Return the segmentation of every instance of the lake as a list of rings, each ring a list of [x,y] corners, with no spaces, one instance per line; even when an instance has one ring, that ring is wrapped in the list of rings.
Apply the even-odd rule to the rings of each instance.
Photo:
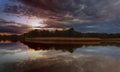
[[[1,42],[0,45],[0,72],[120,72],[120,44],[108,44],[102,45],[104,44],[98,45],[55,45],[37,44],[33,44],[17,42]]]

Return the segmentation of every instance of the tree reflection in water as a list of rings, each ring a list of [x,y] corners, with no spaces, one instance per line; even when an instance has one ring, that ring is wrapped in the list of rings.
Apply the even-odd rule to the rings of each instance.
[[[75,51],[73,50],[77,50],[75,49],[82,47],[84,45],[76,45],[64,44],[60,45],[62,44],[46,44],[32,43],[23,43],[26,45],[30,48],[37,50],[63,50],[61,51],[66,52],[67,51],[71,53]]]
[[[120,44],[113,44],[115,43],[108,44],[108,43],[93,45],[61,45],[55,44],[57,45],[42,44],[24,43],[25,45],[30,46],[28,47],[36,50],[37,53],[41,55],[41,53],[37,51],[42,50],[46,50],[45,55],[41,56],[43,57],[34,58],[36,54],[34,54],[33,58],[34,59],[30,58],[24,60],[20,60],[16,62],[12,62],[4,64],[4,66],[3,71],[0,71],[1,72],[120,72],[120,55],[120,51],[119,46]],[[24,53],[26,54],[22,54],[27,56],[30,53]],[[59,52],[59,50],[61,50],[64,52]],[[17,47],[21,47],[22,46],[18,46],[17,44]],[[49,51],[49,50],[53,50],[54,51]],[[17,57],[19,56],[17,55],[16,55]],[[27,46],[23,47],[24,48]],[[16,48],[16,46],[14,47]],[[30,55],[32,55],[31,53]],[[79,52],[76,52],[77,51]],[[51,53],[53,54],[50,54]]]
[[[69,51],[67,52],[73,53],[76,49],[81,48],[84,46],[87,46],[85,47],[90,46],[113,46],[120,47],[120,44],[118,43],[113,43],[109,42],[111,43],[107,43],[93,44],[47,44],[33,43],[25,43],[24,41],[24,44],[28,46],[30,48],[37,50],[62,50],[64,52]]]

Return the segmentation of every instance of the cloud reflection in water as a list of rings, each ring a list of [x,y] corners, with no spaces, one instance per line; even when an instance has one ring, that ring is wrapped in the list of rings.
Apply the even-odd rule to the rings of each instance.
[[[61,50],[55,50],[51,49],[47,50],[43,50],[39,49],[40,50],[29,49],[27,46],[20,43],[21,50],[23,50],[24,51],[14,53],[12,54],[5,54],[0,58],[0,62],[1,63],[4,64],[3,68],[0,63],[0,65],[0,71],[3,72],[3,71],[6,72],[49,72],[47,71],[52,72],[119,72],[120,70],[120,57],[119,59],[120,54],[119,51],[120,51],[119,47],[113,46],[83,46],[80,48],[75,49],[73,53],[67,52],[67,51],[65,52]],[[14,46],[19,48],[19,44],[14,44],[18,46]],[[6,49],[7,51],[7,48]]]

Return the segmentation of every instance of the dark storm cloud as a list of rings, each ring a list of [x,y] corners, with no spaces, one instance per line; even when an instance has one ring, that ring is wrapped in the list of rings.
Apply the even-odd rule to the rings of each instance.
[[[71,22],[76,22],[80,23],[87,22],[105,21],[112,20],[120,18],[120,14],[119,16],[120,10],[119,11],[120,5],[120,0],[17,0],[20,1],[26,5],[30,6],[31,8],[30,12],[29,13],[29,14],[41,17],[44,17],[50,19],[50,21],[55,21],[62,22],[66,23],[66,22],[70,23]],[[28,15],[28,11],[27,9],[27,13]]]
[[[79,31],[88,32],[88,31],[101,32],[119,32],[116,30],[119,30],[119,27],[116,26],[119,25],[120,15],[120,0],[8,0],[16,3],[12,4],[9,4],[4,7],[4,12],[7,13],[19,14],[26,15],[31,17],[32,16],[36,16],[42,19],[46,19],[45,23],[47,24],[47,27],[73,27],[77,29],[79,29]],[[115,24],[115,23],[116,20],[119,23]],[[114,23],[111,24],[111,22],[114,22]],[[113,31],[112,29],[113,27]]]
[[[20,34],[25,32],[28,31],[29,27],[27,25],[23,25],[18,23],[6,21],[7,20],[0,19],[0,33],[7,33]]]

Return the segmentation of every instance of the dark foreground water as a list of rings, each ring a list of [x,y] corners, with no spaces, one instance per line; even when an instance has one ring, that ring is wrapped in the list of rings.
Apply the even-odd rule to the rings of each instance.
[[[116,45],[87,45],[89,46],[83,45],[49,45],[31,44],[26,44],[28,45],[18,42],[14,43],[8,42],[10,43],[0,43],[0,72],[120,72],[120,47]]]

